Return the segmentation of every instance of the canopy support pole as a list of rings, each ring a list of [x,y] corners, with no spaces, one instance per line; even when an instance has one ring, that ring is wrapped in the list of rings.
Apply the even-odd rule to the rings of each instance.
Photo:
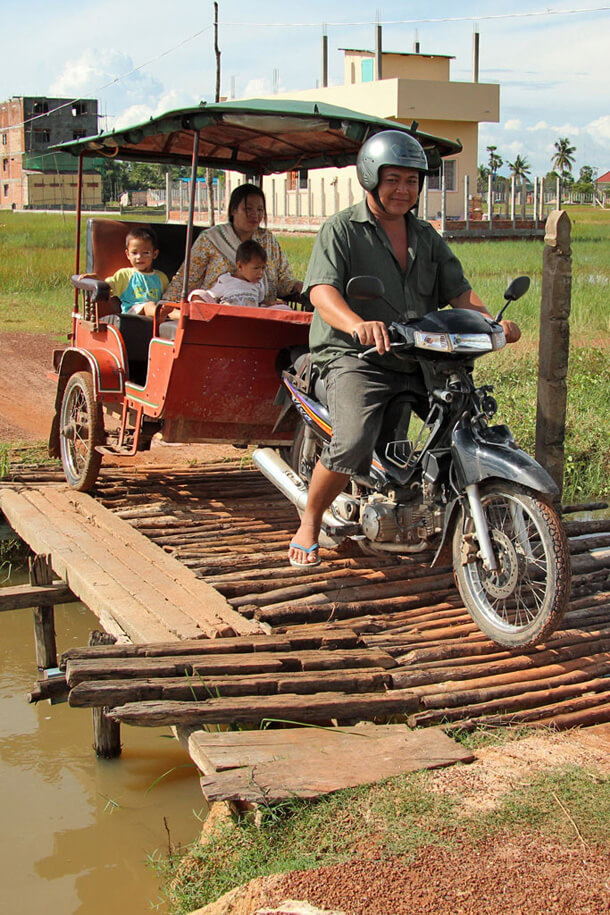
[[[199,143],[199,131],[195,129],[194,136],[192,158],[190,194],[189,205],[186,241],[185,264],[181,302],[187,302],[189,274],[190,272],[191,250],[193,239],[193,228],[195,204],[195,199],[197,183],[197,170]]]

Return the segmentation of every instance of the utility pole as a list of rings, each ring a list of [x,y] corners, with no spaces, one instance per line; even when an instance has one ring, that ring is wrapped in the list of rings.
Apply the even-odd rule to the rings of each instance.
[[[221,75],[220,60],[221,56],[218,41],[218,13],[219,9],[218,2],[214,1],[214,46],[216,62],[216,73],[215,102],[220,102],[220,93]],[[208,203],[208,214],[209,222],[211,226],[215,225],[214,200],[213,177],[212,169],[206,169],[206,180]]]

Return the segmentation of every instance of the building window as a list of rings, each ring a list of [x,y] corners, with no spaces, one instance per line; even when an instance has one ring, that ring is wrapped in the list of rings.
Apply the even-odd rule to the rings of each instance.
[[[6,133],[2,133],[2,145],[7,145],[8,141],[8,138]]]
[[[366,58],[361,61],[361,72],[362,82],[366,82],[373,81],[374,77],[374,62],[373,58]]]
[[[287,188],[289,191],[306,190],[308,186],[308,173],[307,169],[303,169],[299,170],[295,170],[288,173],[287,178]]]
[[[33,110],[34,114],[44,114],[48,113],[49,107],[47,101],[36,101],[33,106]]]
[[[34,131],[35,139],[36,143],[46,144],[50,143],[51,139],[51,134],[50,130],[46,129],[38,129]]]
[[[9,162],[8,158],[3,158],[2,165],[3,171],[5,171],[5,173],[8,169],[8,162]]]
[[[80,101],[76,102],[72,105],[72,116],[76,117],[83,116],[87,115],[88,112],[87,107],[87,102]]]
[[[6,197],[8,196],[9,186],[8,184],[4,184],[3,188],[4,196]]]
[[[446,190],[449,192],[457,190],[457,169],[455,160],[445,160],[443,163]],[[428,184],[429,190],[441,190],[440,168],[429,175]]]

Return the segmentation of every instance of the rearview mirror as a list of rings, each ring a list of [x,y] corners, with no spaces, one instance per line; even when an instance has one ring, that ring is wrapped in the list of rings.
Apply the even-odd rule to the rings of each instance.
[[[515,301],[524,295],[528,290],[530,286],[530,278],[527,276],[519,276],[511,282],[504,294],[504,298],[508,301]]]
[[[356,276],[350,279],[345,290],[349,298],[365,300],[383,298],[385,290],[382,280],[377,277],[364,275],[360,276]]]

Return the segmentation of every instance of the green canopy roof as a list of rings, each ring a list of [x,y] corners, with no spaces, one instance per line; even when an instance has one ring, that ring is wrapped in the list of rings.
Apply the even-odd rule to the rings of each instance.
[[[353,165],[359,148],[368,135],[391,128],[404,131],[416,137],[425,149],[431,169],[438,168],[441,157],[461,152],[460,142],[435,137],[418,131],[415,123],[409,127],[396,122],[323,103],[295,100],[254,99],[211,104],[201,103],[198,107],[173,111],[135,126],[57,145],[53,149],[80,155],[182,165],[191,164],[194,130],[199,132],[198,165],[250,174],[267,174],[292,170]]]

